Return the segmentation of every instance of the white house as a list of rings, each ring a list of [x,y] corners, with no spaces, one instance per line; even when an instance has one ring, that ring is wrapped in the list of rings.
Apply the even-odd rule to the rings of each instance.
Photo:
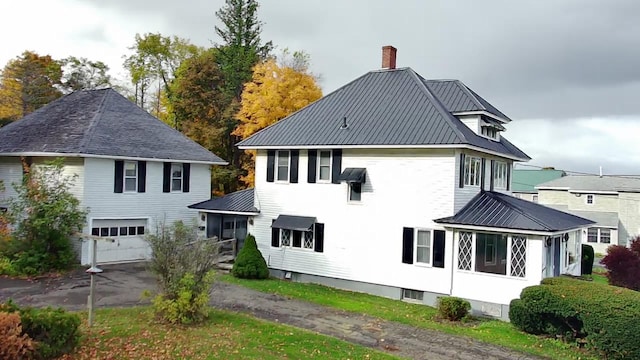
[[[508,305],[527,286],[539,284],[542,278],[563,273],[580,274],[580,242],[591,221],[510,196],[512,162],[529,160],[528,156],[501,136],[510,119],[458,80],[426,80],[409,68],[395,68],[396,49],[392,47],[383,47],[383,69],[367,73],[310,105],[239,143],[239,148],[257,150],[253,202],[242,207],[243,215],[248,217],[248,231],[253,234],[272,274],[293,280],[313,282],[433,305],[438,297],[451,295],[470,299],[475,312],[506,318]],[[245,194],[229,194],[210,208],[205,203],[193,205],[203,211],[226,211],[224,203],[237,205]]]
[[[5,183],[5,192],[0,194],[0,206],[16,193],[11,184],[21,181],[23,173],[21,160],[36,165],[55,158],[63,157],[65,174],[77,175],[72,192],[89,211],[84,233],[113,238],[114,242],[99,241],[98,246],[97,262],[117,262],[143,259],[149,255],[149,248],[142,236],[149,231],[154,231],[158,225],[179,220],[187,222],[196,221],[197,213],[187,208],[189,204],[209,198],[211,193],[210,176],[210,165],[226,164],[223,160],[157,119],[111,89],[75,92],[59,99],[20,120],[0,128],[0,179]],[[90,262],[89,241],[77,242],[80,259],[83,264]]]
[[[540,184],[536,187],[539,195],[539,203],[592,220],[596,223],[589,228],[587,236],[583,238],[583,242],[593,246],[596,253],[606,254],[608,246],[619,245],[626,246],[633,237],[640,235],[640,176],[582,175],[570,175]]]

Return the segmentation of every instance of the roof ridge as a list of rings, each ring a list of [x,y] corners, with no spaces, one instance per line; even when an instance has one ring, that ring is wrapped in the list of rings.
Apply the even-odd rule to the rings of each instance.
[[[412,69],[408,68],[409,72],[418,83],[420,87],[427,96],[442,115],[447,119],[447,123],[450,127],[458,136],[460,140],[464,143],[469,144],[469,141],[463,133],[452,122],[452,117],[459,121],[461,121],[454,117],[447,109],[442,103],[433,93],[426,83],[426,80]]]
[[[79,147],[80,153],[84,153],[88,151],[87,150],[88,144],[90,144],[94,134],[95,134],[97,126],[103,113],[107,99],[111,93],[109,89],[104,89],[105,93],[94,115],[91,119],[86,131],[85,136],[83,137]],[[98,90],[96,89],[91,89],[91,91]],[[89,92],[84,90],[80,90],[84,92]]]
[[[478,99],[474,94],[463,82],[459,80],[455,80],[456,85],[462,88],[462,90],[468,94],[477,106],[485,111],[489,111],[488,110]]]
[[[546,226],[544,222],[538,218],[534,217],[509,203],[505,201],[500,198],[502,196],[507,196],[514,199],[521,201],[528,201],[526,200],[518,199],[509,195],[508,195],[493,191],[483,191],[486,193],[490,193],[493,198],[501,202],[506,206],[512,209],[522,215],[541,226],[550,230],[548,226]],[[537,204],[543,206],[545,205]]]

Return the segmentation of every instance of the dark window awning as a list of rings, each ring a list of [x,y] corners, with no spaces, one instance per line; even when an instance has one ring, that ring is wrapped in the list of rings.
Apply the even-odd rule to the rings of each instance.
[[[312,226],[317,221],[315,217],[294,216],[288,215],[279,215],[278,217],[272,225],[271,224],[272,228],[276,228],[293,230],[302,231],[307,231],[311,230]]]
[[[366,168],[346,168],[341,174],[339,178],[340,181],[344,181],[349,183],[353,182],[360,183],[364,183],[366,179]]]

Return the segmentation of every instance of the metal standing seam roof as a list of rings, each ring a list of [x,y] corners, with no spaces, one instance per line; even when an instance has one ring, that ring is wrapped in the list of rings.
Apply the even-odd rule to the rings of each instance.
[[[605,175],[601,176],[595,175],[570,175],[537,185],[537,189],[560,188],[566,188],[571,191],[578,191],[582,192],[589,191],[617,191],[640,192],[640,175],[630,176],[609,176]]]
[[[366,168],[345,168],[340,175],[339,179],[340,181],[364,183],[366,180]]]
[[[567,174],[561,170],[541,169],[537,170],[523,169],[514,169],[512,173],[512,192],[537,193],[536,186],[543,183],[559,178]]]
[[[246,213],[256,214],[260,212],[254,205],[254,189],[250,188],[230,193],[220,197],[214,198],[188,206],[188,208],[202,210],[215,213],[216,211]]]
[[[487,101],[481,97],[459,80],[428,80],[421,78],[425,83],[434,93],[442,103],[446,106],[449,111],[453,113],[475,111],[486,111],[494,115],[507,121],[512,120],[496,108]]]
[[[309,231],[316,221],[315,217],[296,216],[290,215],[279,215],[277,219],[273,223],[271,226],[273,228],[286,229],[300,231]]]
[[[587,226],[593,224],[593,221],[535,203],[520,199],[504,194],[496,192],[483,191],[474,197],[469,203],[453,216],[434,220],[436,223],[456,225],[464,225],[546,232],[553,232],[569,230]]]
[[[0,128],[0,155],[22,155],[26,153],[43,153],[105,156],[202,162],[213,164],[227,164],[222,159],[148,113],[112,89],[78,91],[65,96],[18,120]]]
[[[242,148],[293,146],[377,146],[470,145],[522,160],[529,160],[528,156],[502,136],[499,142],[490,140],[476,134],[452,114],[452,110],[440,101],[437,95],[424,80],[410,68],[372,71],[347,84],[317,101],[249,137],[237,144]],[[460,96],[474,97],[471,92],[459,91]],[[348,128],[340,128],[345,117]],[[467,98],[464,102],[474,102]]]

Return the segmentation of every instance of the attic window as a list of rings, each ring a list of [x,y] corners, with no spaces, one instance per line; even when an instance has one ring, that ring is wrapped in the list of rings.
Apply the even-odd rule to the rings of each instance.
[[[482,135],[491,139],[497,140],[499,130],[492,126],[482,126],[481,129],[481,133]]]

